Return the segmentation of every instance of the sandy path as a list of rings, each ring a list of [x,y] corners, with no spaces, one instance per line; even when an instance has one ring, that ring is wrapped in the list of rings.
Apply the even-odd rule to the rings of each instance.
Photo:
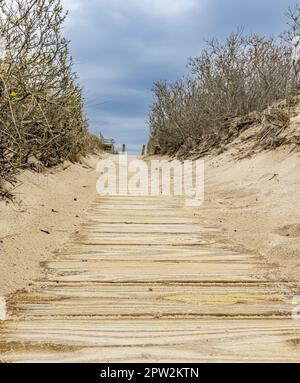
[[[56,253],[54,259],[44,263],[45,277],[35,281],[31,292],[18,292],[8,297],[8,320],[1,323],[0,340],[0,359],[5,362],[63,362],[170,361],[300,361],[300,322],[291,319],[292,301],[296,285],[279,277],[273,266],[267,265],[262,258],[246,252],[235,252],[220,245],[217,241],[218,228],[202,226],[192,208],[185,207],[180,199],[161,197],[97,197],[91,206],[80,231],[73,236],[65,247]]]

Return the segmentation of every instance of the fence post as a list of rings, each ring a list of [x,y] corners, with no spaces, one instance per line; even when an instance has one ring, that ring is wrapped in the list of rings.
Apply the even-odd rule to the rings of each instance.
[[[146,153],[146,145],[144,144],[142,148],[141,156],[142,155],[143,157]]]

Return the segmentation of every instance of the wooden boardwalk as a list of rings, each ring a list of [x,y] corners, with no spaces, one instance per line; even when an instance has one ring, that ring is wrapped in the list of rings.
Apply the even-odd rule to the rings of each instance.
[[[2,362],[80,362],[169,361],[174,362],[221,361],[300,361],[300,322],[291,319],[294,284],[287,281],[270,279],[272,268],[266,265],[261,258],[253,255],[236,253],[216,245],[213,234],[217,228],[204,228],[194,214],[193,208],[185,207],[180,199],[157,197],[97,197],[90,209],[80,232],[75,235],[65,247],[57,252],[54,260],[43,265],[46,271],[44,280],[35,281],[32,292],[18,292],[8,298],[8,320],[0,323],[0,358]]]

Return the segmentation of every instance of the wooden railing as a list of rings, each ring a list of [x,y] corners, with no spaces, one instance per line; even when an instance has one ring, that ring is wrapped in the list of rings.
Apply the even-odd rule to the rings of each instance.
[[[113,153],[115,153],[115,140],[113,139],[105,139],[103,135],[100,133],[99,132],[100,139],[103,144],[104,150]]]

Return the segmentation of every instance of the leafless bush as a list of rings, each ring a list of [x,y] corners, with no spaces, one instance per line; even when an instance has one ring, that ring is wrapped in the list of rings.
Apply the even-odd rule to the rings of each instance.
[[[300,6],[298,5],[293,6],[295,7],[289,7],[286,16],[288,20],[288,30],[283,32],[281,36],[282,39],[291,44],[293,42],[294,38],[296,38],[300,37]]]
[[[228,37],[224,43],[214,39],[209,41],[199,57],[190,59],[188,65],[190,72],[189,78],[177,80],[174,84],[163,82],[155,84],[154,88],[155,100],[150,113],[150,125],[151,133],[149,145],[149,152],[174,154],[187,142],[200,141],[208,148],[223,139],[227,119],[246,115],[254,111],[261,112],[269,105],[278,100],[286,98],[298,88],[297,71],[294,70],[292,57],[291,30],[285,33],[281,39],[268,38],[255,35],[247,36],[240,30]],[[288,14],[294,34],[299,31],[300,10],[297,6],[295,9],[290,9]]]
[[[91,144],[88,137],[88,128],[83,113],[83,102],[81,90],[77,84],[76,74],[72,71],[72,61],[69,51],[69,43],[62,35],[62,26],[66,17],[59,0],[11,0],[9,1],[0,1],[0,120],[1,127],[0,134],[0,181],[3,185],[6,181],[13,183],[15,174],[17,170],[28,166],[28,158],[34,157],[46,166],[52,166],[66,159],[74,161],[86,153]]]
[[[201,102],[200,96],[196,82],[192,80],[177,80],[174,84],[160,83],[155,84],[154,91],[156,100],[152,108],[152,112],[150,118],[150,122],[152,134],[161,137],[156,141],[156,145],[152,150],[163,153],[167,153],[176,152],[188,137],[196,139],[198,132],[201,109],[198,108],[198,103]]]

